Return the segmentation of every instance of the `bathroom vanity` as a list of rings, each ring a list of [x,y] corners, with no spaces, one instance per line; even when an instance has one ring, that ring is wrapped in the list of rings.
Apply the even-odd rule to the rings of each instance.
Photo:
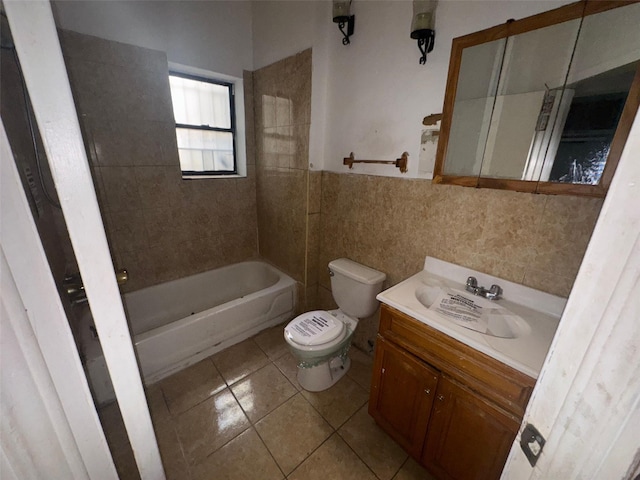
[[[518,430],[530,395],[554,334],[564,303],[564,299],[432,258],[427,257],[424,270],[379,295],[382,304],[376,348],[369,412],[380,426],[410,454],[439,479],[498,479]],[[504,291],[504,298],[491,303],[498,308],[488,307],[485,299],[478,303],[498,316],[509,315],[512,331],[499,330],[500,337],[494,337],[491,331],[482,333],[465,327],[438,312],[430,303],[439,301],[447,293],[474,301],[474,295],[465,291],[465,280],[472,274],[483,284],[499,283]],[[432,296],[424,295],[425,288],[432,290]]]

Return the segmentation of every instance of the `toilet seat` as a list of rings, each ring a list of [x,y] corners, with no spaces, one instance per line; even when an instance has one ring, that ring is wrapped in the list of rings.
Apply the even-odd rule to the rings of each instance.
[[[327,311],[319,310],[304,313],[293,319],[285,328],[285,338],[293,347],[303,350],[316,350],[329,348],[341,342],[347,334],[347,329],[345,323],[335,315]]]

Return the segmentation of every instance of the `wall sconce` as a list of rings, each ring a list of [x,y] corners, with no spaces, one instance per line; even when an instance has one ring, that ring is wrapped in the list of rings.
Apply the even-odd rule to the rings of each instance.
[[[354,28],[355,16],[350,14],[351,0],[346,1],[342,0],[333,0],[333,22],[338,24],[339,29],[342,33],[344,38],[342,40],[343,45],[347,45],[351,42],[349,38],[354,32]],[[348,30],[345,33],[345,24]]]
[[[435,39],[435,11],[437,4],[437,0],[413,0],[413,15],[411,29],[411,38],[417,40],[418,47],[422,54],[419,62],[422,65],[426,64],[427,54],[433,50]]]

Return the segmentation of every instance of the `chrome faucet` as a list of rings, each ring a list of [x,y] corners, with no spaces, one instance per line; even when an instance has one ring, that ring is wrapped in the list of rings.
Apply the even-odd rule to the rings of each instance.
[[[490,300],[498,300],[501,296],[503,292],[501,286],[494,284],[488,290],[484,287],[478,285],[477,280],[474,276],[469,276],[466,283],[466,290],[476,295],[484,297]]]

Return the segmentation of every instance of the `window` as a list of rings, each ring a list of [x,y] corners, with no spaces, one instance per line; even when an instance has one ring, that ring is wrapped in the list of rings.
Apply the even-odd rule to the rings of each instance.
[[[172,72],[169,77],[172,101],[176,125],[177,143],[181,169],[184,176],[234,175],[238,173],[238,167],[236,151],[236,125],[233,84],[228,82],[214,80],[196,76]]]

